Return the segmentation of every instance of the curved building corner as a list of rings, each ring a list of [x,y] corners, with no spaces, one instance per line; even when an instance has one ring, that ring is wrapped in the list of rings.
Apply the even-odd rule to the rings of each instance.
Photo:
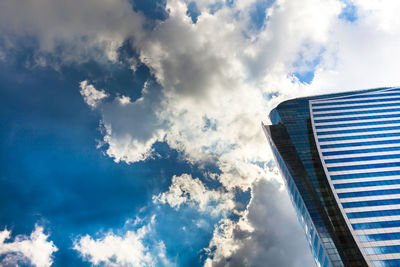
[[[294,99],[283,102],[270,113],[271,125],[262,125],[292,201],[304,230],[317,266],[325,267],[332,266],[400,266],[400,88],[379,88],[367,90]]]

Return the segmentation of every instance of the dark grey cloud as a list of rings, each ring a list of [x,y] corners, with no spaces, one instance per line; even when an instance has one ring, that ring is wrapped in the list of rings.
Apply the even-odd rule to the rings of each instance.
[[[237,244],[241,244],[240,248],[229,257],[225,258],[213,263],[213,266],[249,266],[294,267],[315,266],[303,231],[294,213],[295,213],[286,191],[279,188],[282,186],[275,181],[260,180],[254,184],[253,191],[253,197],[248,209],[248,219],[250,224],[254,227],[254,231],[250,232],[242,230],[237,226],[234,231],[234,239]]]
[[[139,99],[127,99],[123,93],[109,96],[110,101],[95,105],[100,113],[105,127],[104,142],[108,147],[107,153],[117,161],[134,162],[150,157],[153,144],[158,141],[166,140],[172,148],[182,151],[186,159],[197,163],[203,160],[218,157],[221,174],[214,177],[229,191],[252,188],[252,200],[242,218],[253,230],[247,230],[234,222],[226,229],[233,225],[232,236],[223,237],[232,243],[217,243],[229,251],[221,257],[215,257],[214,266],[313,266],[311,254],[286,192],[281,190],[277,182],[265,180],[269,170],[258,163],[272,159],[267,152],[266,141],[261,133],[260,122],[275,101],[324,88],[378,84],[384,81],[398,82],[397,68],[400,55],[396,53],[399,41],[397,12],[399,5],[394,3],[373,8],[357,0],[354,4],[360,6],[357,25],[350,25],[337,20],[342,4],[339,0],[280,1],[278,5],[265,5],[268,24],[262,20],[257,31],[247,32],[255,1],[235,1],[230,5],[223,5],[211,12],[208,7],[217,2],[212,0],[195,1],[200,14],[195,23],[187,16],[188,1],[170,0],[160,6],[169,10],[168,16],[160,16],[164,21],[155,22],[151,27],[142,27],[146,20],[140,12],[136,12],[128,0],[40,0],[1,0],[0,5],[0,60],[7,58],[7,50],[17,47],[23,38],[34,38],[37,42],[39,56],[34,58],[36,64],[46,65],[46,59],[39,54],[55,55],[66,62],[81,62],[91,58],[118,62],[118,50],[126,40],[132,40],[132,49],[139,56],[130,62],[132,71],[136,71],[139,64],[147,65],[161,87],[146,87]],[[321,63],[316,63],[316,75],[309,87],[290,77],[293,71],[301,71],[303,66],[293,67],[301,54],[306,64],[312,61],[323,50]],[[205,128],[204,117],[212,120],[217,127]],[[270,101],[264,97],[271,93],[278,96]],[[364,64],[366,58],[375,64]],[[354,42],[356,32],[358,42]],[[392,62],[388,68],[388,58]]]
[[[116,52],[125,39],[133,34],[139,35],[145,19],[141,13],[134,12],[132,5],[126,0],[109,1],[105,0],[88,0],[82,1],[78,0],[64,1],[41,0],[41,1],[30,0],[16,1],[5,0],[0,2],[0,49],[4,54],[8,50],[17,48],[30,39],[36,51],[36,64],[46,65],[46,56],[55,56],[63,62],[83,62],[89,59],[108,60],[114,61],[118,58]]]

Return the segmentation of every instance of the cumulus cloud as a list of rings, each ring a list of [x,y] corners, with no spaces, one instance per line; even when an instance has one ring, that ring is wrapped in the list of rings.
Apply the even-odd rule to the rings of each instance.
[[[15,35],[37,37],[40,53],[53,53],[61,48],[61,56],[65,62],[86,60],[88,56],[116,61],[119,48],[127,39],[139,56],[138,60],[130,59],[132,71],[141,63],[147,66],[159,85],[147,82],[139,99],[133,100],[125,96],[119,96],[109,101],[100,101],[107,96],[106,91],[99,91],[86,81],[81,84],[84,100],[94,109],[101,113],[106,153],[117,162],[135,163],[152,157],[154,142],[165,141],[172,148],[182,152],[186,160],[195,163],[214,161],[222,173],[214,175],[222,187],[218,190],[207,188],[202,181],[189,175],[173,176],[170,188],[154,197],[155,202],[168,204],[177,209],[185,203],[196,207],[201,212],[209,209],[212,202],[223,203],[212,207],[218,212],[235,207],[231,202],[235,189],[252,190],[251,203],[236,222],[224,217],[216,226],[213,238],[210,243],[210,257],[205,263],[211,265],[226,264],[225,259],[230,257],[232,263],[256,265],[264,261],[275,261],[275,266],[308,266],[308,259],[302,251],[304,238],[299,236],[293,214],[287,204],[277,207],[275,199],[284,197],[271,180],[278,179],[276,173],[270,171],[264,163],[273,160],[260,126],[269,111],[280,102],[289,98],[319,93],[399,84],[400,32],[397,1],[361,0],[348,1],[334,0],[286,0],[266,1],[265,10],[266,18],[259,27],[254,27],[253,12],[259,1],[240,0],[227,4],[212,0],[195,0],[199,15],[195,24],[187,14],[188,1],[168,0],[166,4],[170,15],[163,21],[157,22],[151,27],[142,28],[146,20],[124,0],[110,1],[104,0],[70,1],[61,5],[59,1],[43,0],[41,5],[33,5],[37,1],[27,0],[23,5],[16,1],[7,0],[0,2],[0,36],[5,41],[0,48],[1,59],[5,57],[4,49],[15,47]],[[101,249],[104,244],[129,245],[124,240],[140,240],[136,232],[127,237],[117,237],[111,234],[109,239],[82,238],[83,242],[79,248],[92,260],[107,261],[99,256],[92,257],[89,248]],[[351,22],[341,15],[346,5],[354,5],[356,20]],[[306,83],[301,80],[301,75],[309,72],[315,75]],[[145,264],[147,252],[145,245],[141,250]],[[283,247],[292,257],[283,257]]]
[[[346,59],[341,54],[351,42],[341,38],[343,29],[357,28],[361,24],[348,22],[340,18],[344,3],[336,0],[277,1],[268,6],[266,12],[268,18],[258,31],[251,27],[251,15],[255,2],[236,1],[231,5],[222,5],[216,10],[211,10],[209,1],[198,1],[199,16],[195,24],[187,15],[187,2],[177,0],[171,0],[166,2],[170,17],[135,40],[132,45],[138,52],[140,61],[148,67],[162,88],[162,99],[151,100],[155,94],[142,95],[142,102],[152,109],[145,113],[152,115],[144,120],[136,116],[130,116],[131,112],[126,107],[136,103],[122,104],[120,99],[108,106],[109,112],[102,111],[107,131],[104,141],[109,145],[108,154],[117,161],[135,162],[148,158],[151,154],[151,147],[154,142],[164,140],[173,148],[183,152],[187,160],[193,162],[214,161],[222,172],[215,178],[224,186],[218,198],[225,194],[230,198],[236,188],[257,190],[255,185],[277,176],[271,174],[263,163],[272,159],[259,124],[277,103],[287,98],[331,90],[340,84],[337,79],[331,78]],[[265,254],[272,255],[283,248],[295,249],[288,243],[278,242],[278,236],[263,232],[256,219],[258,213],[250,213],[250,205],[238,223],[225,218],[216,226],[214,237],[210,243],[215,249],[206,264],[218,264],[226,258],[246,250],[251,245],[263,245]],[[197,205],[199,210],[203,211],[216,192],[205,187],[200,181],[189,176],[175,176],[168,191],[155,196],[154,201],[161,203],[167,203],[177,209],[183,204]],[[315,70],[315,76],[310,84],[302,83],[296,75]],[[285,262],[283,257],[278,260],[288,265],[298,265],[308,260],[302,253],[293,255],[300,263]],[[250,243],[259,236],[272,240],[280,245]],[[360,71],[347,69],[347,76]],[[282,207],[270,206],[278,214]],[[203,192],[204,198],[198,198],[196,192]],[[249,237],[240,240],[236,235]],[[145,129],[131,127],[138,124]],[[257,195],[253,191],[252,202]],[[299,239],[304,241],[304,237],[297,235]],[[254,258],[253,264],[260,263]]]
[[[211,256],[205,261],[205,266],[267,266],[296,266],[298,267],[314,265],[308,245],[297,219],[294,215],[295,211],[290,202],[286,190],[282,190],[282,185],[274,180],[260,180],[253,184],[251,201],[243,217],[237,223],[225,218],[220,225],[215,229],[208,251],[212,251]]]
[[[29,237],[24,235],[19,235],[15,237],[14,241],[10,242],[8,241],[11,237],[11,231],[6,229],[0,232],[0,256],[4,256],[3,260],[0,263],[3,266],[16,266],[20,264],[30,264],[39,267],[47,267],[52,265],[53,261],[53,253],[58,250],[52,241],[47,240],[49,236],[44,233],[43,227],[36,225],[34,230]]]
[[[396,72],[399,67],[400,52],[396,48],[400,43],[399,32],[400,34],[399,20],[395,13],[399,6],[398,1],[380,1],[373,0],[369,1],[353,1],[357,11],[357,20],[353,22],[343,21],[338,22],[333,29],[329,37],[329,41],[323,54],[320,64],[316,67],[315,77],[311,85],[315,90],[323,92],[328,92],[336,90],[346,90],[366,88],[372,88],[388,86],[396,86],[400,84],[400,79]]]
[[[142,90],[142,96],[133,102],[128,97],[120,96],[116,97],[113,101],[104,104],[99,107],[102,115],[102,124],[105,130],[104,143],[108,146],[105,152],[117,162],[123,161],[129,163],[141,161],[151,157],[153,150],[152,146],[155,142],[164,140],[166,126],[166,122],[160,118],[159,113],[161,110],[163,98],[163,93],[157,84],[150,82],[146,82]]]
[[[97,106],[103,99],[108,97],[108,95],[103,91],[105,90],[97,90],[93,85],[89,84],[87,80],[80,82],[80,88],[81,88],[80,92],[83,97],[85,102],[92,108],[96,108]]]
[[[155,222],[155,216],[153,216],[150,223],[134,231],[128,230],[124,235],[118,235],[112,232],[107,233],[97,239],[87,235],[77,238],[74,242],[74,249],[79,252],[84,259],[95,265],[103,264],[107,266],[155,266],[160,259],[160,263],[167,263],[168,261],[165,255],[165,245],[161,240],[152,250],[144,244],[144,239],[152,232],[152,226]]]
[[[19,1],[5,0],[0,2],[0,50],[11,50],[17,48],[22,44],[36,43],[37,47],[35,59],[41,61],[41,65],[46,65],[46,55],[52,55],[65,63],[78,62],[84,62],[90,59],[102,61],[106,60],[117,61],[117,50],[133,31],[138,37],[145,19],[142,15],[133,11],[131,4],[126,0],[109,1],[105,0],[83,0],[61,1],[43,0],[39,1],[31,0]]]
[[[174,176],[172,179],[172,183],[168,191],[153,197],[153,202],[157,203],[168,204],[172,207],[178,209],[183,204],[195,205],[202,213],[207,211],[215,215],[219,214],[224,211],[231,211],[235,205],[233,199],[234,195],[232,193],[224,191],[212,190],[208,189],[198,178],[194,178],[189,174],[183,174],[180,176]]]
[[[264,115],[266,103],[260,90],[247,84],[245,58],[241,51],[251,42],[243,36],[241,22],[234,19],[234,10],[225,7],[213,14],[206,7],[202,12],[195,25],[186,14],[187,6],[183,1],[168,1],[167,7],[170,12],[168,19],[161,24],[157,25],[147,38],[137,43],[137,47],[140,52],[140,59],[151,69],[157,80],[163,87],[165,99],[160,117],[168,122],[169,127],[166,136],[166,140],[171,147],[184,152],[190,161],[206,160],[214,157],[220,160],[220,166],[226,165],[235,161],[242,162],[262,161],[266,153],[258,146],[264,142],[260,127],[260,122]],[[232,187],[239,186],[247,187],[251,182],[241,181],[237,183],[229,183]],[[258,153],[247,153],[248,150],[257,150]],[[252,103],[243,108],[242,103]],[[231,169],[236,169],[230,164]]]
[[[158,85],[151,82],[145,82],[142,92],[142,96],[134,101],[127,96],[122,95],[115,97],[112,101],[104,102],[102,100],[110,96],[103,90],[98,90],[86,80],[80,83],[81,88],[80,92],[83,97],[85,102],[93,109],[97,109],[101,113],[102,117],[100,124],[104,134],[103,141],[98,147],[106,146],[106,154],[112,158],[117,162],[123,161],[129,163],[141,161],[151,157],[153,150],[152,145],[158,141],[164,141],[166,122],[160,119],[159,113],[161,110],[163,98],[163,93]]]
[[[347,3],[337,0],[312,0],[300,1],[278,0],[265,6],[267,18],[260,28],[252,27],[252,12],[257,1],[239,1],[213,9],[214,1],[195,1],[199,15],[195,24],[187,14],[188,2],[177,0],[168,0],[169,17],[131,43],[138,52],[140,61],[148,67],[162,88],[162,99],[151,100],[154,94],[143,95],[142,101],[152,107],[146,120],[126,115],[129,110],[120,108],[133,104],[125,100],[110,104],[109,109],[116,112],[102,112],[109,130],[117,124],[117,133],[125,133],[113,135],[113,130],[107,131],[104,141],[111,147],[107,153],[118,161],[134,162],[150,157],[153,142],[164,140],[173,148],[183,152],[188,161],[197,163],[207,161],[214,161],[222,172],[214,177],[223,185],[221,191],[210,190],[199,180],[186,175],[173,177],[169,190],[154,197],[155,202],[166,203],[177,209],[183,204],[196,205],[199,211],[206,210],[211,199],[231,199],[235,189],[252,190],[251,202],[238,221],[233,221],[225,217],[217,224],[210,245],[210,258],[206,261],[207,265],[227,265],[226,258],[231,259],[229,264],[258,265],[275,260],[276,266],[302,266],[310,264],[311,257],[301,251],[306,245],[300,230],[277,232],[273,227],[296,229],[293,212],[285,213],[290,208],[271,204],[275,199],[262,197],[259,188],[266,190],[278,189],[270,179],[279,179],[275,173],[271,173],[263,163],[272,160],[259,124],[274,106],[287,98],[356,88],[392,85],[399,82],[396,71],[400,56],[395,48],[400,44],[394,2],[364,1],[352,1],[356,11],[357,21],[349,21],[341,15]],[[314,76],[308,83],[302,82],[300,76],[310,71]],[[138,123],[147,131],[126,126]],[[293,252],[292,257],[283,256],[287,249]],[[272,218],[277,216],[281,218],[279,225]],[[213,208],[220,213],[221,208],[217,205]],[[282,198],[280,190],[278,195],[270,194],[278,198]],[[297,236],[294,243],[290,236]],[[259,222],[269,217],[264,224]],[[268,216],[263,209],[272,213]],[[202,192],[202,198],[195,192]],[[136,135],[145,137],[140,140]]]

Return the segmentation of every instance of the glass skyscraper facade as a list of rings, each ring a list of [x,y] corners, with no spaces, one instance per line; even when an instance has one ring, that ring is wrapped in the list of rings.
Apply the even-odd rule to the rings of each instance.
[[[318,266],[324,267],[343,266],[400,266],[400,88],[380,88],[375,89],[294,99],[286,101],[277,106],[270,114],[272,125],[262,125],[268,140],[309,243],[313,255]]]

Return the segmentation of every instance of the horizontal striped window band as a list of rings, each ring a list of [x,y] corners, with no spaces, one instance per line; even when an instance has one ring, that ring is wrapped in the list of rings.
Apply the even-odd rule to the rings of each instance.
[[[395,139],[397,140],[382,140],[370,141],[360,142],[346,143],[338,144],[324,145],[320,145],[321,149],[336,148],[350,147],[361,146],[371,146],[375,145],[392,144],[396,144],[400,143],[400,139]]]
[[[373,99],[354,101],[344,101],[332,102],[314,103],[311,105],[314,107],[326,106],[335,105],[361,104],[364,103],[373,103],[386,102],[399,101],[400,99],[400,98],[387,98],[385,99]]]
[[[339,107],[321,108],[313,108],[312,111],[315,112],[321,112],[332,111],[345,110],[364,109],[374,108],[389,107],[396,107],[400,105],[400,103],[387,103],[383,104],[379,104],[367,105],[347,106]],[[318,114],[313,114],[316,115]]]
[[[352,224],[353,229],[356,230],[377,229],[375,228],[386,228],[399,227],[400,225],[400,221],[398,220],[394,220],[396,221],[386,221],[374,222],[360,223]]]
[[[393,246],[389,246],[371,247],[365,248],[366,253],[367,255],[380,254],[397,253],[399,253],[400,251],[400,245],[395,245]]]
[[[356,192],[352,192],[338,193],[338,197],[341,198],[363,197],[368,196],[389,195],[392,194],[400,194],[400,189],[385,189],[381,190],[363,191]]]
[[[366,120],[380,119],[391,118],[396,118],[400,117],[400,114],[391,114],[387,115],[382,115],[364,116],[340,118],[328,119],[321,119],[313,121],[316,123],[323,123],[336,122],[347,121]]]
[[[387,131],[396,130],[400,130],[400,126],[390,126],[386,127],[376,127],[372,128],[354,129],[339,130],[331,131],[317,131],[317,136],[327,135],[342,134],[355,133],[372,132]]]
[[[334,128],[353,127],[364,126],[379,125],[392,124],[396,124],[400,123],[400,120],[392,120],[388,121],[376,121],[366,122],[354,123],[342,124],[324,125],[318,125],[314,127],[317,129],[327,129]]]
[[[380,177],[389,176],[400,175],[400,171],[385,171],[383,172],[378,172],[360,173],[352,174],[336,175],[332,175],[330,176],[332,180],[347,179],[361,178],[374,177]]]
[[[314,118],[327,117],[343,116],[356,115],[370,114],[383,113],[396,112],[400,112],[400,108],[394,108],[392,109],[377,109],[356,111],[348,112],[331,113],[313,114]],[[400,106],[400,103],[396,105]]]
[[[388,137],[400,137],[400,132],[394,132],[396,133],[392,133],[374,134],[361,135],[351,136],[331,137],[327,138],[318,138],[318,142],[339,141],[351,140],[364,139],[383,138]]]
[[[377,217],[388,216],[393,216],[400,215],[400,209],[394,209],[390,210],[383,210],[371,211],[357,212],[353,212],[347,213],[347,217],[350,219],[363,218]],[[400,237],[400,232],[399,235]]]
[[[394,167],[398,167],[400,166],[400,162],[389,162],[391,163],[386,163],[368,164],[358,165],[342,166],[332,167],[328,167],[328,171],[332,172],[337,171],[354,170],[373,169],[385,168]]]
[[[383,152],[396,151],[400,151],[400,147],[386,147],[382,148],[378,148],[362,149],[357,149],[340,151],[336,151],[322,152],[323,156],[327,156],[344,155],[357,154],[366,153]]]
[[[348,183],[338,184],[334,184],[334,188],[337,189],[350,188],[365,187],[376,186],[391,185],[395,185],[400,184],[400,179],[396,179],[392,180],[386,180],[374,181],[360,182]]]
[[[400,204],[400,199],[386,199],[382,200],[376,200],[364,201],[350,202],[342,203],[343,208],[350,208],[363,207],[376,206],[393,205]]]
[[[368,156],[362,157],[346,158],[328,159],[324,160],[326,164],[337,163],[356,162],[363,161],[377,160],[390,159],[398,159],[400,158],[400,154],[394,154],[390,155],[386,155]]]
[[[359,235],[358,237],[361,242],[369,242],[378,241],[395,240],[400,239],[400,233],[396,232],[397,233],[387,233],[377,234],[363,235]]]
[[[400,266],[400,259],[392,259],[390,260],[376,260],[372,261],[374,267],[396,267]]]

